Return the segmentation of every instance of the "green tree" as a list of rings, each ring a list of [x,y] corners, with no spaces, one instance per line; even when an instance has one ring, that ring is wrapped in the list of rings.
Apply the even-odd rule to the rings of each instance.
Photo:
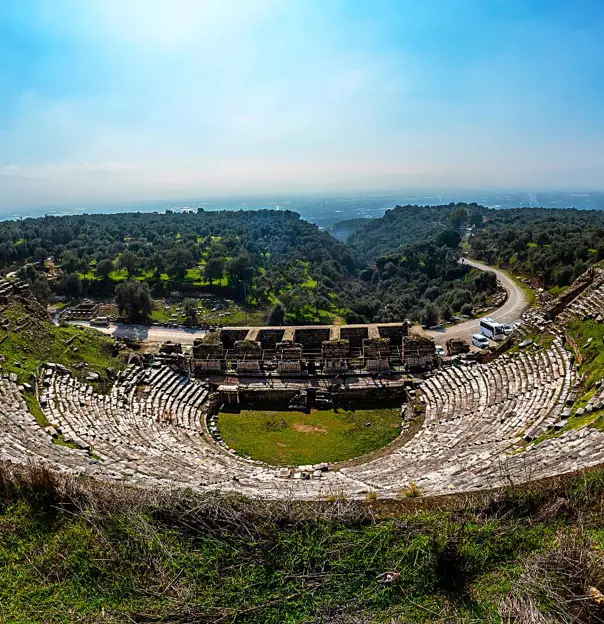
[[[186,275],[187,269],[192,267],[193,261],[193,257],[190,251],[184,247],[181,246],[176,248],[171,253],[168,268],[168,273],[176,279],[182,281]]]
[[[286,311],[283,305],[278,301],[272,308],[269,313],[267,321],[268,325],[273,326],[278,326],[283,325],[285,319]]]
[[[151,314],[152,308],[152,301],[148,285],[134,280],[130,280],[117,285],[115,292],[115,300],[118,307],[119,314],[124,316],[129,320],[134,322],[147,320]]]
[[[475,227],[479,227],[483,222],[483,215],[481,212],[474,210],[469,215],[468,220],[470,225]]]
[[[41,247],[37,247],[34,252],[33,257],[34,260],[38,262],[44,261],[48,254],[45,248]]]
[[[473,308],[471,304],[467,303],[462,306],[461,310],[461,314],[465,316],[472,316],[473,314]]]
[[[120,255],[118,261],[118,265],[121,269],[125,269],[127,272],[129,278],[135,273],[137,268],[138,260],[137,256],[133,252],[127,251]]]
[[[237,256],[227,263],[226,270],[232,283],[233,283],[237,286],[241,286],[243,290],[243,300],[247,299],[247,288],[254,274],[254,266],[249,255],[245,253]]]
[[[424,307],[420,315],[420,322],[425,326],[429,327],[437,324],[439,319],[438,309],[436,307],[433,302],[428,302]]]
[[[439,245],[448,247],[453,249],[458,247],[461,242],[461,237],[456,231],[452,229],[442,231],[436,238],[436,241]]]
[[[221,280],[224,274],[225,266],[224,258],[220,257],[210,257],[206,265],[204,270],[204,274],[205,278],[209,280],[210,284],[212,284],[214,280]]]
[[[112,260],[108,258],[106,258],[99,261],[96,266],[96,273],[105,280],[107,280],[112,272],[116,269]]]
[[[186,298],[183,302],[183,310],[186,316],[189,323],[193,324],[197,323],[198,317],[198,300],[191,298]]]
[[[445,321],[449,321],[451,320],[453,315],[453,311],[450,305],[446,304],[441,307],[441,311],[440,312],[441,316]]]
[[[373,269],[368,268],[361,270],[360,276],[361,280],[365,282],[371,282],[374,273]]]
[[[50,299],[51,294],[51,290],[46,277],[39,277],[32,283],[32,291],[35,297],[41,304],[45,306]]]
[[[63,255],[63,260],[60,266],[67,274],[76,272],[77,257],[72,253],[67,253]]]
[[[467,209],[463,208],[458,208],[451,214],[450,218],[451,224],[453,228],[458,229],[465,223],[467,222],[468,218],[468,213]]]
[[[65,283],[65,292],[68,297],[72,299],[76,299],[81,296],[83,288],[82,282],[77,274],[71,272],[67,277]]]
[[[254,267],[249,254],[240,254],[228,262],[226,269],[229,276],[235,283],[249,282],[253,275]]]

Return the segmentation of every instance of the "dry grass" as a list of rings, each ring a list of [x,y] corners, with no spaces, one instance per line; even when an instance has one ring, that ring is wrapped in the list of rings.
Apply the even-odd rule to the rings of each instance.
[[[407,487],[403,488],[399,491],[399,496],[402,498],[417,498],[421,496],[421,491],[415,482],[410,482]]]
[[[528,624],[592,624],[604,622],[604,596],[601,596],[600,589],[604,589],[604,560],[601,552],[584,532],[583,527],[578,526],[572,534],[565,533],[558,536],[555,547],[543,554],[539,555],[528,563],[519,583],[506,597],[500,606],[500,615],[505,623],[520,622]]]

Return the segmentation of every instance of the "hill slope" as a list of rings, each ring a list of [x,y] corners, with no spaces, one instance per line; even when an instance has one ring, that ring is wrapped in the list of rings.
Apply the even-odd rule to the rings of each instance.
[[[459,203],[437,206],[398,206],[386,212],[383,217],[371,220],[357,229],[346,241],[369,258],[373,259],[381,255],[398,252],[404,245],[432,239],[452,225],[452,216],[456,213],[465,213],[465,217],[461,221],[462,225],[470,215],[480,215],[486,209],[475,204],[463,204]]]

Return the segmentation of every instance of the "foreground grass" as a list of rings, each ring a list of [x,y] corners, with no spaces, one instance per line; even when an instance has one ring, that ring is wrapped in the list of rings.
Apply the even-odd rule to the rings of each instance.
[[[550,489],[536,487],[530,491],[508,490],[495,495],[455,503],[401,502],[402,507],[342,501],[312,505],[248,501],[211,495],[202,496],[184,493],[142,493],[81,481],[67,483],[43,472],[13,478],[0,474],[0,622],[4,624],[132,622],[208,623],[235,622],[270,624],[323,622],[470,623],[539,622],[599,622],[604,613],[590,588],[603,589],[604,518],[600,502],[604,492],[604,474],[599,470]],[[392,583],[383,583],[386,571],[392,573]]]
[[[273,464],[282,465],[296,465],[343,461],[379,449],[392,441],[399,435],[401,428],[400,408],[347,410],[340,408],[336,410],[315,410],[308,414],[300,411],[267,411],[245,410],[238,412],[221,411],[218,418],[218,425],[222,436],[226,443],[242,455]]]

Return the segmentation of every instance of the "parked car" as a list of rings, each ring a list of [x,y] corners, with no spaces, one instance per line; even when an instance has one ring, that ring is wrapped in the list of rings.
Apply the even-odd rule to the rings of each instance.
[[[108,327],[109,325],[109,321],[107,317],[100,316],[100,317],[93,318],[89,321],[91,326],[104,327]]]
[[[440,345],[438,345],[434,348],[436,349],[436,353],[439,357],[443,358],[447,356],[447,353],[445,349]]]
[[[481,334],[474,334],[472,337],[472,344],[477,347],[481,349],[485,349],[489,347],[488,339],[483,335]]]

